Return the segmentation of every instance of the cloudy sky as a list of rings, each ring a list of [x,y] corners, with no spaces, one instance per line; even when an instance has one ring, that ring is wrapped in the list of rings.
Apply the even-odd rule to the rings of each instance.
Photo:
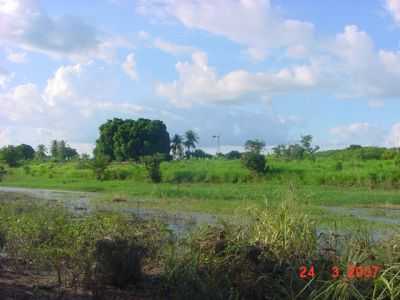
[[[0,145],[27,143],[35,146],[41,143],[48,145],[51,139],[64,139],[82,152],[90,152],[98,134],[98,126],[111,117],[163,119],[172,135],[192,128],[199,133],[201,146],[211,151],[216,147],[212,136],[219,133],[224,150],[240,147],[248,138],[264,139],[268,145],[293,142],[302,134],[311,133],[323,148],[344,147],[351,143],[367,145],[400,146],[400,0],[354,0],[350,1],[280,0],[71,0],[0,0]]]

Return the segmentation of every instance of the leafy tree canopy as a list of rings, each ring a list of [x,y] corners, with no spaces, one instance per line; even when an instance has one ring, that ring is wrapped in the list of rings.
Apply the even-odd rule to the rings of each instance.
[[[96,142],[96,148],[94,152],[95,155],[104,155],[110,157],[111,160],[125,161],[131,159],[138,160],[143,156],[152,155],[159,153],[169,155],[170,149],[170,139],[169,134],[165,125],[162,121],[158,120],[141,119],[135,120],[130,119],[124,120],[116,118],[108,121],[104,124],[100,126],[100,136]]]

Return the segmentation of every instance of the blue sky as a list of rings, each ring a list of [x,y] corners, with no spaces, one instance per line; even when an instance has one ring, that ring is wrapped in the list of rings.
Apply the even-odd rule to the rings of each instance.
[[[343,147],[354,144],[400,147],[400,50],[400,0],[353,1],[275,0],[128,0],[70,1],[0,0],[0,145],[27,143],[37,146],[40,142],[48,145],[52,139],[64,139],[82,152],[90,152],[98,135],[98,126],[110,118],[151,118],[164,120],[171,134],[182,133],[188,129],[195,129],[200,135],[200,146],[211,152],[215,151],[214,134],[221,135],[222,150],[239,149],[248,138],[264,139],[269,146],[297,141],[300,135],[310,133],[322,148]]]

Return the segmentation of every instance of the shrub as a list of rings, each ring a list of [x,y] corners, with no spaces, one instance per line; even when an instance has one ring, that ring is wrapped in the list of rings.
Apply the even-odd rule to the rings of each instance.
[[[109,158],[105,156],[99,155],[97,156],[96,156],[92,162],[92,163],[91,167],[97,180],[104,180],[105,178],[105,174],[106,170],[109,165]]]
[[[160,165],[162,160],[162,156],[155,154],[157,155],[149,156],[144,156],[142,159],[143,164],[144,164],[147,171],[149,177],[152,182],[157,183],[161,182],[162,178],[161,174]]]
[[[336,171],[340,171],[343,170],[343,163],[340,161],[336,163],[335,168]]]
[[[266,160],[264,155],[256,153],[250,152],[246,152],[248,153],[243,154],[241,160],[245,167],[254,172],[258,174],[260,174],[265,173],[266,169]]]
[[[231,160],[240,159],[241,157],[241,153],[238,151],[232,150],[234,151],[231,151],[226,154],[225,153],[225,158],[229,160]]]

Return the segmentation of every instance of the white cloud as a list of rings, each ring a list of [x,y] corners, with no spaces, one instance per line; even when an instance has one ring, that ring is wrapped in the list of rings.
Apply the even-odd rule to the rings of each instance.
[[[118,101],[113,98],[114,93],[112,80],[113,76],[109,73],[113,68],[106,69],[98,68],[97,63],[87,63],[60,67],[48,80],[46,86],[42,89],[31,83],[19,85],[0,94],[0,117],[2,128],[9,128],[9,135],[11,143],[18,143],[25,142],[34,145],[41,143],[47,144],[51,138],[64,139],[72,143],[79,144],[86,143],[89,135],[96,131],[97,126],[105,120],[116,115],[130,117],[136,117],[152,110],[135,103]]]
[[[400,79],[400,53],[376,48],[373,41],[369,35],[354,25],[347,25],[343,32],[336,35],[335,41],[327,46],[329,53],[333,56],[329,64],[324,65],[324,69],[329,69],[337,73],[338,80],[334,90],[335,94],[342,94],[348,97],[363,97],[369,100],[378,98],[381,99],[400,96],[400,87],[398,83]]]
[[[400,123],[397,123],[393,125],[386,140],[388,146],[391,147],[400,147]]]
[[[254,93],[265,95],[277,93],[285,93],[296,90],[297,91],[315,86],[318,81],[318,65],[301,65],[283,69],[273,72],[268,72],[250,73],[244,70],[237,70],[230,72],[220,78],[214,69],[208,65],[207,55],[202,52],[195,52],[192,56],[192,62],[177,62],[176,69],[179,75],[179,79],[171,83],[162,83],[158,85],[156,90],[159,95],[166,97],[174,104],[180,106],[189,106],[194,103],[221,102],[234,102],[242,100],[242,97]]]
[[[0,114],[3,120],[20,121],[26,121],[36,116],[43,111],[45,104],[36,85],[31,83],[27,83],[29,84],[20,85],[16,87],[4,94],[0,94],[0,105],[1,107]]]
[[[358,123],[354,123],[344,126],[340,126],[330,129],[330,133],[332,137],[332,143],[338,146],[347,146],[351,144],[372,145],[381,145],[384,143],[385,135],[385,131],[378,127],[372,125],[367,122],[360,122]]]
[[[196,1],[176,0],[140,0],[137,5],[137,9],[140,13],[160,19],[172,18],[177,20],[189,29],[199,29],[204,30],[213,34],[223,36],[231,40],[247,47],[249,55],[254,59],[264,59],[269,49],[285,47],[294,45],[307,43],[314,39],[314,25],[308,22],[284,18],[274,9],[269,0],[243,0],[237,1],[223,0],[219,1],[209,0]]]
[[[196,49],[195,48],[190,46],[180,45],[167,41],[164,40],[160,38],[156,38],[153,43],[154,47],[155,47],[165,52],[173,55],[190,54],[196,51]]]
[[[55,17],[48,16],[45,11],[41,8],[38,2],[34,0],[0,0],[0,41],[11,46],[19,47],[25,50],[38,52],[46,54],[56,58],[61,57],[66,57],[73,60],[84,61],[93,58],[103,59],[110,61],[113,57],[115,48],[120,47],[129,47],[129,43],[125,41],[121,43],[122,38],[110,36],[87,23],[83,19],[71,16]]]
[[[400,24],[400,1],[398,0],[386,0],[385,6],[386,10],[390,13],[393,18],[395,22],[395,23]]]
[[[130,53],[126,58],[123,64],[122,63],[122,67],[125,73],[133,80],[138,80],[138,76],[136,68],[136,62],[134,53]]]
[[[8,51],[7,56],[7,60],[9,60],[11,62],[18,64],[26,63],[27,61],[26,57],[27,53],[25,52],[18,52]]]

